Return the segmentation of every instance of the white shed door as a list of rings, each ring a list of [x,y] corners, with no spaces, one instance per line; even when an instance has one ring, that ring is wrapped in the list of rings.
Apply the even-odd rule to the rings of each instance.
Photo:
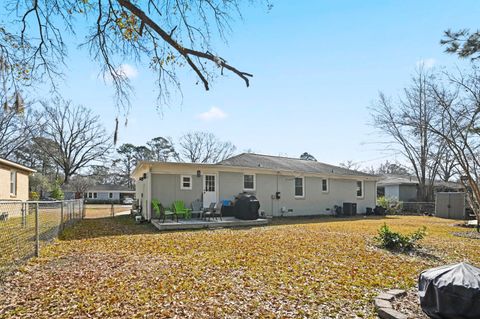
[[[207,208],[213,202],[217,203],[217,176],[214,174],[205,174],[203,180],[203,204],[204,208]]]

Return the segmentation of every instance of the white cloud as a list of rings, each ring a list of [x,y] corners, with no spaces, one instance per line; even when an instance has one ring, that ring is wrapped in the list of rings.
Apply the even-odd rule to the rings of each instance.
[[[139,73],[137,68],[129,64],[121,64],[116,70],[119,74],[130,80],[135,78],[137,77]],[[104,80],[108,84],[112,83],[112,78],[111,74],[107,71],[107,72],[103,74]]]
[[[416,66],[418,67],[422,67],[422,66],[427,69],[429,69],[433,67],[436,63],[436,60],[433,58],[428,58],[426,59],[422,59],[416,62]]]
[[[208,111],[198,114],[198,118],[204,121],[219,120],[226,118],[228,115],[224,111],[217,107],[213,106]]]
[[[129,64],[122,64],[117,70],[119,73],[130,79],[135,78],[138,76],[138,70],[133,66]]]

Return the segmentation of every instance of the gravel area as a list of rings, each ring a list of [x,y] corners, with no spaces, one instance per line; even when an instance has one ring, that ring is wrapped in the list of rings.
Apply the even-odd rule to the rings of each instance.
[[[407,296],[392,301],[392,308],[404,314],[409,318],[422,319],[430,319],[427,315],[422,312],[418,295],[418,291],[416,288],[411,290],[407,291]]]
[[[476,231],[464,232],[456,232],[452,234],[455,236],[456,236],[473,239],[480,239],[480,233],[475,230]]]

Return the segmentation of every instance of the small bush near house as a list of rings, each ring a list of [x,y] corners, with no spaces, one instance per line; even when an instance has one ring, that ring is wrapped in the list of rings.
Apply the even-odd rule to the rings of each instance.
[[[377,199],[377,205],[382,207],[385,208],[387,214],[391,214],[395,215],[401,213],[403,207],[403,203],[399,201],[395,198],[390,198],[383,196],[378,198]]]
[[[417,241],[423,239],[426,235],[426,227],[424,226],[416,231],[409,235],[403,235],[397,232],[393,231],[385,224],[379,228],[378,234],[375,238],[381,247],[389,250],[400,251],[404,252],[413,250],[416,246]]]
[[[30,200],[37,201],[41,198],[40,197],[38,193],[34,191],[31,191],[29,195]]]

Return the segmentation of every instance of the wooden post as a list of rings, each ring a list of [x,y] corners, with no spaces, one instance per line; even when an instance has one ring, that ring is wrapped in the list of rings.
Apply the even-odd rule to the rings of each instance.
[[[35,257],[39,257],[40,250],[39,233],[40,232],[39,225],[39,202],[35,203]]]

